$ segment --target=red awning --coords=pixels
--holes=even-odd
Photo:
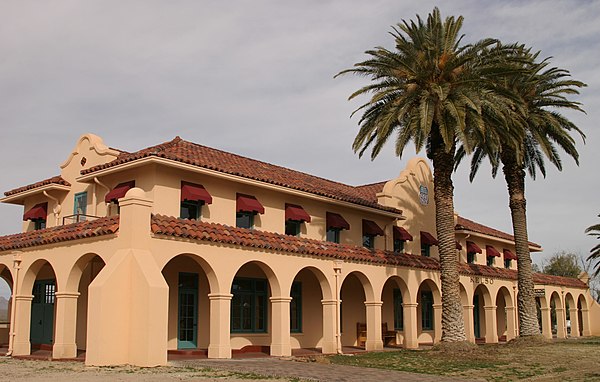
[[[506,260],[516,260],[518,259],[516,255],[509,250],[507,249],[503,249],[503,253],[505,261]]]
[[[498,257],[502,256],[500,254],[493,246],[487,245],[486,248],[486,256],[489,257]]]
[[[250,212],[255,213],[264,214],[265,210],[261,203],[253,196],[241,194],[237,194],[236,199],[236,212]]]
[[[385,235],[384,231],[373,221],[364,219],[362,221],[362,225],[363,235],[370,235],[383,236]]]
[[[287,204],[286,202],[285,207],[285,220],[302,221],[307,222],[311,222],[311,217],[301,206],[292,204]]]
[[[456,242],[456,249],[458,250],[462,250],[462,246],[457,240]]]
[[[421,244],[432,245],[433,245],[437,246],[439,243],[437,239],[432,235],[429,233],[425,231],[422,231],[420,232]]]
[[[394,240],[412,241],[413,239],[412,235],[405,229],[403,227],[393,226],[393,230]]]
[[[129,182],[124,182],[119,184],[105,196],[105,202],[108,203],[112,202],[124,197],[125,195],[130,189],[135,187],[135,181],[127,181]]]
[[[477,253],[481,254],[482,253],[482,249],[476,244],[470,241],[467,241],[467,253]]]
[[[212,197],[205,188],[201,185],[185,182],[181,181],[181,201],[201,201],[205,204],[212,204]]]
[[[37,204],[29,210],[23,215],[23,221],[30,220],[46,220],[47,216],[47,202],[43,202],[45,203],[41,203]]]
[[[326,221],[327,229],[333,228],[338,229],[344,229],[349,230],[350,226],[348,222],[340,215],[336,213],[327,212],[326,215]]]

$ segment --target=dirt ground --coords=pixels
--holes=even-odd
[[[219,381],[239,382],[251,380],[256,381],[290,381],[287,379],[263,378],[255,374],[230,372],[196,367],[178,367],[172,366],[152,368],[141,368],[128,366],[110,367],[86,367],[80,362],[61,362],[18,360],[7,358],[0,358],[0,382],[46,382],[50,381],[101,382],[113,381],[126,382],[153,382],[188,381],[192,382]]]

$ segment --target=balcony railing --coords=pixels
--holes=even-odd
[[[73,214],[75,215],[71,215],[63,217],[63,225],[82,222],[85,221],[89,221],[98,219],[101,217],[96,216],[81,214]]]

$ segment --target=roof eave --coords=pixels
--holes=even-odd
[[[20,205],[24,205],[24,199],[37,194],[46,191],[53,191],[69,192],[72,188],[69,186],[57,184],[49,184],[46,185],[19,192],[5,197],[0,199],[0,202],[5,203]]]
[[[514,246],[515,244],[513,240],[509,240],[495,236],[491,235],[483,234],[479,232],[465,229],[458,229],[454,231],[456,233],[475,236],[485,239],[492,240],[507,244]],[[530,244],[529,248],[531,252],[539,252],[544,250],[541,246],[534,246]]]
[[[106,176],[112,174],[129,169],[143,166],[151,164],[159,164],[187,171],[189,171],[246,184],[313,199],[374,213],[401,220],[406,220],[401,211],[395,212],[332,198],[295,189],[262,181],[231,174],[181,162],[175,160],[154,156],[149,156],[144,158],[136,159],[131,161],[95,171],[80,176],[76,180],[80,182],[93,182],[94,178]]]

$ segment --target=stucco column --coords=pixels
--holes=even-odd
[[[232,294],[226,294],[212,293],[208,295],[210,303],[210,328],[208,354],[208,358],[231,358],[230,329],[230,315]]]
[[[579,337],[579,326],[578,311],[576,307],[569,309],[571,327],[570,337]]]
[[[582,316],[582,320],[583,322],[579,324],[583,327],[583,331],[582,332],[583,336],[591,336],[590,322],[589,319],[589,310],[590,309],[586,308],[585,309],[581,309]]]
[[[498,343],[497,326],[497,319],[496,312],[497,306],[492,305],[490,306],[484,306],[486,327],[486,333],[485,335],[486,343]]]
[[[271,304],[272,320],[271,328],[272,328],[270,352],[272,356],[291,356],[290,327],[290,303],[293,298],[280,296],[281,297],[270,297]]]
[[[474,305],[463,305],[463,315],[465,323],[465,334],[466,332],[467,341],[472,342],[470,343],[475,343],[474,326],[473,313]]]
[[[555,310],[556,314],[557,328],[557,338],[566,338],[566,319],[565,312],[564,308],[558,306]]]
[[[31,353],[30,334],[31,306],[34,295],[15,295],[15,303],[13,309],[15,309],[15,322],[11,325],[11,329],[15,333],[13,345],[13,355],[28,355]]]
[[[336,312],[337,300],[333,299],[328,300],[321,300],[322,306],[322,313],[323,329],[322,352],[324,354],[335,354],[337,351],[336,328],[337,328],[336,321]]]
[[[442,331],[442,304],[433,304],[434,314],[434,343],[438,343],[441,341]]]
[[[507,332],[506,336],[506,340],[509,341],[515,338],[517,334],[516,335],[517,331],[515,317],[515,307],[513,306],[507,306],[506,308]]]
[[[418,303],[403,303],[403,315],[404,321],[403,325],[404,331],[404,340],[403,347],[409,349],[418,349],[418,336],[417,311]]]
[[[57,359],[66,358],[75,358],[77,355],[76,334],[77,318],[77,301],[80,293],[76,292],[55,292],[56,309],[55,330],[55,337],[52,357]]]
[[[383,350],[382,329],[381,308],[384,302],[380,301],[365,301],[366,310],[367,338],[365,345],[365,349],[368,351],[377,350]]]
[[[552,339],[551,320],[551,309],[548,307],[543,307],[541,308],[540,308],[542,319],[542,335],[548,339]]]

